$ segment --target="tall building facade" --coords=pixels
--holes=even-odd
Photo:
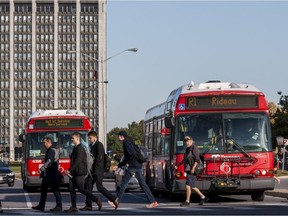
[[[20,159],[22,154],[22,148],[18,138],[30,114],[36,110],[59,109],[75,109],[82,110],[89,118],[96,131],[100,128],[104,117],[101,113],[105,114],[105,107],[101,104],[106,94],[106,87],[104,82],[106,78],[106,65],[97,60],[105,59],[106,55],[106,1],[89,0],[1,0],[0,5],[0,103],[0,146],[6,153],[11,161]]]

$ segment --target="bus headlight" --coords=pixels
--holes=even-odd
[[[261,170],[261,174],[264,175],[268,174],[267,173],[267,171],[265,170]]]

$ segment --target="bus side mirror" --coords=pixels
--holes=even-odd
[[[24,142],[25,142],[26,137],[24,133],[21,133],[18,138],[19,141],[23,143]]]
[[[165,126],[166,128],[170,128],[174,127],[175,124],[174,119],[173,117],[168,116],[166,117],[165,118]]]

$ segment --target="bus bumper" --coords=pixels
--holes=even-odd
[[[258,191],[273,190],[275,186],[275,182],[274,178],[257,178],[253,179],[240,179],[237,184],[232,185],[228,185],[222,184],[218,182],[214,182],[206,180],[196,181],[196,186],[199,190],[203,192],[212,193],[214,192],[218,194],[236,194],[240,193],[242,194],[246,193],[248,194],[252,192],[250,191]],[[176,180],[174,190],[174,192],[185,192],[185,186],[186,180]]]

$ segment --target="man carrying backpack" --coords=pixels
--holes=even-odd
[[[118,164],[118,167],[122,168],[120,167],[128,166],[128,167],[122,179],[120,186],[120,188],[117,194],[118,200],[120,202],[123,195],[130,179],[131,179],[131,177],[135,175],[140,185],[144,191],[147,199],[150,203],[150,204],[145,206],[148,208],[153,208],[158,206],[158,204],[155,199],[144,179],[142,165],[142,163],[137,160],[137,154],[135,148],[135,144],[132,139],[128,137],[126,132],[121,130],[118,134],[118,139],[123,142],[124,158],[124,160]]]
[[[70,157],[70,169],[66,173],[69,177],[70,175],[69,185],[69,189],[71,200],[71,202],[72,206],[67,210],[64,211],[67,212],[77,212],[76,197],[76,188],[78,188],[79,192],[90,198],[92,200],[98,205],[98,210],[100,211],[102,207],[102,202],[100,197],[96,196],[93,195],[92,192],[88,191],[85,187],[85,182],[88,171],[87,168],[87,156],[84,148],[81,144],[81,134],[77,132],[76,132],[71,135],[72,142],[74,145],[74,147]]]
[[[113,203],[115,209],[117,209],[119,205],[118,200],[117,202],[116,197],[111,194],[103,185],[103,179],[105,168],[104,164],[105,160],[105,152],[103,144],[99,141],[98,140],[98,136],[96,132],[91,130],[88,134],[88,136],[90,143],[89,147],[92,154],[94,158],[94,162],[92,167],[91,176],[89,175],[86,180],[86,187],[88,191],[92,192],[94,183],[96,183],[97,190],[106,197],[109,201]],[[84,211],[91,211],[92,209],[92,203],[91,199],[87,196],[86,199],[86,203],[85,207],[79,209],[79,210]]]

